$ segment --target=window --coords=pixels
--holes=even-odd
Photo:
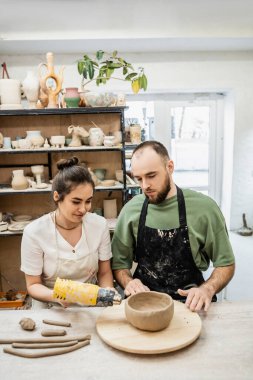
[[[174,180],[178,186],[183,187],[191,188],[209,195],[220,205],[221,193],[223,138],[223,94],[158,94],[138,95],[138,99],[134,101],[130,100],[127,103],[129,109],[126,113],[126,122],[132,122],[132,119],[142,125],[145,132],[145,139],[155,139],[162,142],[167,148],[175,164]]]

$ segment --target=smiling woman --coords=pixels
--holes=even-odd
[[[60,160],[57,164],[58,172],[53,181],[52,188],[52,194],[56,207],[55,211],[45,215],[31,223],[24,231],[21,248],[21,269],[25,274],[28,293],[33,297],[33,308],[46,308],[51,306],[53,301],[53,288],[57,277],[76,281],[93,283],[103,287],[113,287],[113,280],[110,266],[111,252],[109,231],[106,220],[97,214],[90,213],[94,188],[94,184],[88,170],[80,165],[76,156],[66,160]],[[61,306],[68,306],[60,301]]]

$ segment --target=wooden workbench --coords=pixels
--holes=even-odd
[[[39,337],[42,329],[51,327],[42,323],[42,318],[71,321],[73,327],[68,330],[69,335],[88,333],[92,335],[91,344],[77,351],[58,356],[35,359],[29,359],[13,356],[3,352],[4,345],[0,345],[0,378],[4,380],[25,380],[29,379],[44,380],[80,379],[85,380],[160,380],[164,379],[195,380],[205,379],[216,380],[253,380],[253,301],[249,302],[236,302],[232,303],[226,302],[212,304],[207,314],[200,313],[203,325],[200,337],[191,345],[183,349],[171,353],[155,355],[141,355],[125,353],[112,348],[101,341],[96,332],[96,319],[104,309],[100,308],[85,308],[53,309],[40,311],[22,310],[0,310],[0,338],[21,337]],[[18,323],[23,316],[31,317],[36,321],[37,327],[35,332],[26,332],[21,329]]]

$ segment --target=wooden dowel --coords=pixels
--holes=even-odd
[[[77,339],[73,341],[68,342],[52,343],[16,343],[12,343],[12,347],[15,348],[25,348],[36,349],[47,348],[66,347],[74,345],[78,343]]]
[[[18,356],[28,358],[35,358],[46,357],[50,356],[59,355],[74,351],[85,346],[90,344],[90,340],[86,340],[82,342],[80,342],[70,347],[61,348],[61,349],[52,350],[41,352],[37,352],[33,353],[23,352],[20,350],[16,350],[12,348],[5,347],[3,350],[6,354],[7,353]]]
[[[67,327],[71,327],[71,323],[70,322],[56,321],[51,320],[43,319],[43,323],[51,325],[54,325]]]
[[[75,340],[82,341],[91,339],[91,335],[89,333],[88,335],[80,336],[69,337],[49,338],[23,338],[15,339],[17,338],[9,339],[0,339],[0,344],[4,344],[21,343],[50,343],[67,342]]]
[[[41,333],[41,335],[46,337],[55,336],[62,336],[66,335],[66,330],[42,330]]]

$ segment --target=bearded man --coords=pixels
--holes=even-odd
[[[173,181],[174,164],[164,146],[159,141],[146,141],[137,146],[133,152],[131,165],[133,175],[137,180],[143,193],[132,198],[122,209],[118,219],[112,242],[112,250],[113,254],[112,267],[116,281],[124,290],[126,296],[149,290],[167,293],[174,299],[182,301],[193,311],[207,310],[211,302],[217,299],[216,294],[224,288],[232,278],[235,270],[235,259],[229,239],[224,218],[219,208],[213,199],[201,193],[188,189],[181,190]],[[212,261],[214,268],[209,278],[205,281],[202,272],[208,269]],[[138,264],[132,275],[133,260]]]

